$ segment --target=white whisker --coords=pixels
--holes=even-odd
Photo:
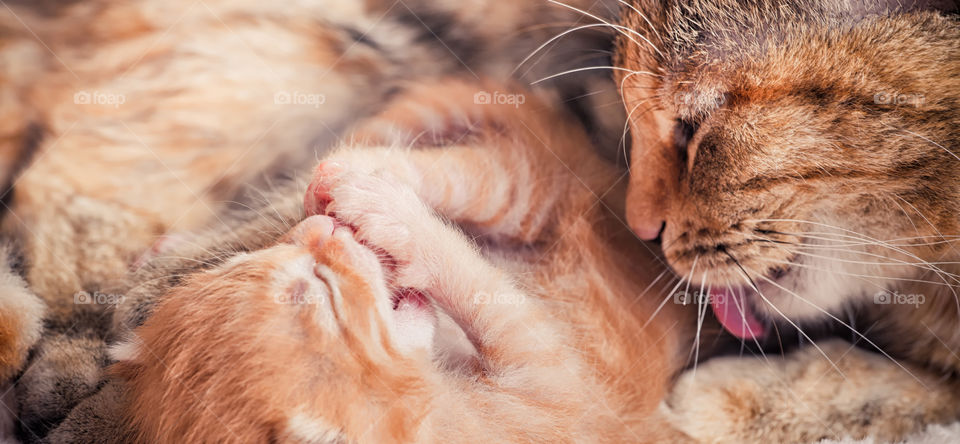
[[[758,275],[762,279],[786,292],[790,293],[792,296],[816,309],[825,315],[849,329],[860,338],[876,349],[882,354],[893,362],[912,377],[925,388],[929,389],[924,383],[905,367],[892,357],[876,344],[861,333],[856,330],[851,326],[837,317],[822,308],[784,287],[778,284],[774,281],[762,275]]]
[[[655,51],[662,57],[664,57],[663,53],[651,42],[643,35],[637,31],[624,26],[612,24],[605,20],[595,15],[588,12],[556,0],[547,0],[548,2],[573,10],[592,18],[600,22],[608,25],[616,29],[621,30],[621,34],[628,38],[639,46],[641,44],[631,37],[628,33],[631,33],[639,37],[643,40]]]
[[[630,72],[631,73],[638,73],[656,76],[660,76],[654,73],[639,71],[635,71],[624,68],[612,66],[590,66],[588,67],[583,67],[569,70],[558,73],[542,78],[530,83],[533,85],[561,76],[578,72],[601,69],[606,69]]]

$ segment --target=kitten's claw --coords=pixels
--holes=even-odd
[[[344,166],[339,163],[331,161],[326,161],[319,164],[315,170],[314,175],[308,187],[304,200],[304,208],[306,216],[310,216],[324,213],[331,199],[330,190],[335,184],[344,170]]]
[[[324,162],[319,165],[308,188],[304,206],[308,215],[326,214],[353,228],[358,239],[373,247],[381,249],[402,264],[409,266],[416,255],[413,250],[420,244],[429,244],[430,222],[434,217],[411,188],[393,179],[387,171],[379,170],[371,172],[342,163]],[[419,242],[417,236],[424,236]]]

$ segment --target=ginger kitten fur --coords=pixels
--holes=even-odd
[[[659,294],[669,280],[657,281],[657,258],[631,235],[605,200],[623,194],[615,171],[586,148],[589,138],[566,117],[530,97],[523,107],[504,105],[475,106],[473,96],[482,85],[451,81],[438,86],[415,88],[357,134],[356,142],[339,149],[319,166],[304,198],[308,216],[271,247],[234,257],[215,269],[194,275],[162,297],[147,320],[114,354],[121,360],[113,370],[127,381],[132,398],[128,416],[142,440],[165,442],[186,438],[193,442],[208,442],[227,437],[238,442],[477,442],[609,442],[684,439],[654,418],[656,409],[674,373],[683,366],[692,321],[680,305],[658,307],[644,294]],[[448,316],[468,342],[469,353],[456,353],[443,343],[452,333],[439,319]],[[400,123],[389,117],[416,111],[425,117]],[[465,228],[478,245],[445,219]],[[500,86],[497,90],[522,95],[524,91]]]

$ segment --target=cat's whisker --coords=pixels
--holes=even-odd
[[[656,52],[662,57],[665,57],[663,53],[645,36],[639,32],[630,28],[620,25],[613,24],[596,15],[570,5],[554,0],[546,0],[549,2],[575,11],[592,18],[602,23],[609,25],[615,29],[619,30],[621,34],[628,38],[639,46],[641,44],[630,36],[631,33],[639,37],[645,42]]]
[[[862,246],[877,245],[876,242],[835,241],[830,244],[807,244],[782,241],[769,238],[757,238],[757,239],[785,245],[790,245],[796,248],[805,249],[823,249],[827,250],[840,249]],[[904,248],[915,247],[933,246],[946,244],[960,241],[960,240],[937,240],[939,241],[912,243],[886,243],[887,245]],[[755,233],[740,232],[743,234],[749,236],[755,235]],[[932,263],[948,264],[952,262],[928,262]],[[791,235],[800,237],[805,235]],[[778,234],[787,234],[785,233],[775,233]]]
[[[929,220],[918,208],[908,201],[897,194],[893,192],[893,196],[899,199],[912,208],[933,230],[941,239],[943,239],[943,235],[934,223]],[[952,244],[948,245],[950,249],[954,254],[958,253],[955,247]],[[958,305],[958,314],[960,314],[960,305]],[[908,218],[913,225],[912,219]],[[919,235],[919,231],[917,228],[917,232]]]
[[[876,266],[911,266],[926,270],[931,271],[940,276],[943,281],[947,283],[947,278],[957,283],[960,283],[960,275],[946,271],[932,263],[925,261],[917,256],[909,253],[898,248],[893,248],[884,244],[872,244],[874,245],[890,249],[908,256],[908,258],[917,260],[920,262],[912,262],[905,260],[866,251],[854,249],[842,250],[848,253],[857,254],[885,260],[884,262],[866,261],[858,261],[850,259],[844,259],[836,257],[817,255],[811,253],[798,251],[794,253],[838,262]]]
[[[840,324],[849,329],[858,337],[866,342],[872,347],[876,349],[895,364],[908,374],[925,388],[929,389],[923,382],[908,369],[895,359],[879,346],[864,335],[855,329],[849,324],[840,319],[828,311],[804,298],[792,291],[778,284],[773,280],[766,277],[760,274],[760,278],[795,297],[799,300],[809,305]],[[761,293],[761,298],[767,299]]]
[[[510,75],[513,76],[516,72],[521,67],[532,58],[532,57],[557,40],[571,33],[581,30],[601,27],[606,28],[616,28],[611,25],[602,23],[595,23],[578,26],[565,31],[549,39],[535,49],[519,63],[513,70]]]
[[[919,283],[942,286],[947,286],[951,285],[940,281],[934,281],[919,279],[902,278],[890,277],[882,275],[867,275],[847,272],[831,268],[831,269],[813,266],[813,265],[794,262],[757,257],[756,261],[775,264],[786,265],[793,267],[804,268],[834,274],[859,278],[866,282],[871,282],[867,279],[874,279],[881,278],[885,280],[889,280],[903,282]],[[880,289],[886,289],[885,287],[875,284]]]
[[[745,307],[741,306],[740,300],[734,297],[733,301],[736,307],[741,313],[742,320],[748,331],[759,352],[764,359],[767,360],[765,353],[757,338],[757,336],[750,326],[746,321],[746,316]],[[730,294],[734,294],[733,286],[728,283],[726,286]],[[745,345],[745,338],[741,338],[741,356]]]
[[[568,70],[548,76],[532,82],[529,84],[533,85],[555,78],[565,75],[585,71],[601,69],[606,69],[615,70],[654,76],[660,76],[656,74],[644,71],[635,71],[624,68],[613,66],[587,66],[589,67],[584,67]]]
[[[625,0],[617,0],[618,2],[634,11],[638,15],[644,20],[655,37],[663,44],[663,39],[661,35],[656,32],[656,28],[645,14]],[[662,52],[660,56],[663,56]]]
[[[831,256],[820,255],[801,250],[822,250],[814,245],[809,245],[804,247],[792,247],[786,250],[794,254],[837,262],[862,265],[881,266],[912,266],[936,272],[928,266],[933,264],[927,261],[915,262],[910,262],[866,251],[836,247],[830,248],[821,248],[827,250],[839,250],[846,253],[864,255],[881,259],[890,259],[886,262],[876,261],[863,261]],[[941,273],[956,278],[960,278],[960,276],[946,272]],[[759,240],[768,240],[758,237]],[[956,263],[947,263],[951,265]]]
[[[954,274],[947,272],[936,266],[929,263],[916,255],[901,248],[895,247],[866,235],[840,227],[834,226],[820,222],[791,219],[762,219],[758,222],[785,222],[804,223],[836,229],[848,233],[852,233],[854,236],[837,233],[832,233],[832,235],[864,241],[873,242],[875,245],[883,247],[899,253],[926,265],[928,267],[918,266],[919,267],[929,269],[942,276],[949,276],[955,281],[960,282],[960,277]],[[805,234],[797,236],[803,236],[809,238],[818,239],[817,237]],[[819,238],[821,240],[832,241],[835,239],[827,238]],[[897,260],[892,258],[888,259]]]
[[[699,257],[699,253],[695,258],[689,271],[685,275],[683,280],[686,284],[683,293],[686,296],[690,295],[689,291],[691,283],[691,279],[695,272]],[[699,341],[700,334],[702,325],[698,322],[694,344],[690,351],[690,355],[692,355],[694,351],[694,348]],[[699,312],[699,305],[698,308],[698,314]]]
[[[257,214],[258,217],[267,222],[276,229],[280,232],[284,232],[283,227],[279,226],[273,222],[272,218],[268,218],[261,212],[259,208],[255,208],[248,205],[242,202],[236,201],[226,201],[223,203],[238,205]],[[282,216],[279,218],[282,220]]]
[[[641,327],[641,330],[644,330],[653,320],[656,316],[663,308],[666,304],[675,294],[677,290],[680,286],[684,284],[684,279],[674,278],[676,282],[675,286],[668,292],[666,296],[657,307],[654,311],[648,318]]]
[[[751,278],[742,264],[728,251],[723,252],[737,265],[737,269],[742,275],[759,297],[787,322],[797,330],[799,334],[809,341],[818,351],[845,380],[847,379],[845,375],[839,368],[813,340],[793,321],[787,316],[761,292],[755,281]],[[758,275],[762,278],[766,279],[763,275]]]
[[[620,146],[623,148],[625,164],[629,166],[629,154],[626,143],[626,136],[629,130],[629,126],[632,121],[633,112],[644,103],[642,102],[634,106],[628,114],[624,124],[623,132],[620,141]]]
[[[960,235],[919,235],[921,236],[904,237],[885,239],[877,239],[877,241],[882,242],[889,243],[893,245],[897,245],[896,242],[902,242],[932,238],[941,240],[930,244],[949,242],[955,242],[960,241]],[[833,235],[838,234],[834,232],[818,231],[809,231],[802,233],[797,233],[777,231],[775,230],[763,229],[762,232],[788,236],[803,236],[807,234]],[[928,244],[919,244],[910,243],[904,244],[901,246],[926,245]]]
[[[903,132],[921,139],[940,148],[952,156],[960,162],[960,156],[959,156],[947,148],[940,144],[922,135],[903,128],[898,128],[890,125],[882,121],[877,121],[881,124],[890,128]]]
[[[702,328],[705,321],[708,302],[702,297],[705,287],[706,289],[706,295],[709,295],[711,287],[706,287],[706,272],[703,272],[701,278],[701,283],[697,292],[699,296],[696,298],[698,306],[697,309],[698,314],[697,329],[697,333],[695,341],[695,353],[693,371],[694,379],[698,365]]]
[[[956,285],[948,282],[947,277],[951,278],[955,282],[960,282],[960,278],[955,274],[949,273],[930,263],[921,259],[921,263],[911,263],[897,259],[864,251],[852,249],[842,250],[848,253],[853,253],[876,257],[888,261],[886,262],[873,262],[855,261],[828,256],[824,256],[796,250],[797,249],[787,250],[794,254],[822,259],[830,261],[871,265],[888,265],[900,266],[904,265],[913,266],[926,270],[931,271],[938,276],[943,283],[917,279],[901,278],[878,276],[863,276],[859,279],[867,280],[863,278],[880,278],[888,280],[901,281],[907,281],[945,286],[951,293],[954,299],[958,314],[960,314],[960,296],[955,289]],[[850,275],[854,277],[861,276],[834,270],[829,270],[829,272]],[[882,290],[886,290],[885,288],[871,281],[866,281],[878,287]],[[794,263],[788,263],[788,265],[797,266],[801,266],[804,264]],[[813,266],[808,268],[815,269]]]

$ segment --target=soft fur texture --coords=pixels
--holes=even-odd
[[[691,2],[633,2],[620,21],[647,41],[629,33],[619,38],[618,64],[627,70],[617,72],[631,120],[634,147],[627,215],[636,232],[646,238],[662,237],[666,257],[675,271],[714,289],[747,288],[746,310],[763,322],[790,326],[828,324],[852,309],[885,324],[875,329],[877,344],[889,353],[951,372],[960,369],[960,339],[956,241],[960,228],[960,156],[960,26],[955,15],[931,11],[940,2],[891,2],[777,1],[743,2],[703,0]],[[898,302],[898,295],[924,297],[920,305]],[[886,297],[893,305],[878,305]]]
[[[106,343],[115,340],[111,319],[119,301],[127,297],[129,265],[164,234],[216,225],[233,227],[223,214],[258,203],[259,195],[244,190],[266,188],[291,176],[309,173],[309,166],[355,122],[389,101],[410,80],[453,74],[507,77],[526,55],[554,34],[552,27],[565,27],[578,20],[578,13],[556,7],[529,14],[540,3],[529,1],[484,6],[484,2],[388,2],[297,1],[283,7],[256,1],[91,1],[7,2],[0,11],[0,138],[5,234],[21,239],[25,280],[46,305],[46,328],[29,365],[23,365],[23,352],[36,338],[39,315],[18,306],[2,312],[4,319],[23,314],[24,324],[4,323],[13,333],[0,339],[5,350],[3,376],[19,375],[15,389],[20,399],[19,426],[22,439],[39,440],[63,419],[78,401],[101,391],[100,368],[106,361]],[[564,69],[594,65],[604,58],[595,54],[610,45],[605,33],[580,33],[525,64],[515,75],[533,80]],[[591,92],[584,84],[615,94],[608,80],[595,71],[547,83],[536,93],[567,103],[598,129],[615,126],[623,111],[611,105],[599,113],[583,95]],[[609,17],[616,9],[598,3],[598,13]],[[497,30],[485,25],[490,17],[496,17]]]
[[[960,441],[960,423],[955,423],[949,426],[935,425],[931,426],[921,432],[909,436],[901,443],[908,444],[939,444],[956,442]],[[867,438],[860,440],[851,439],[835,440],[823,440],[818,442],[818,444],[881,444],[883,443],[872,438]]]
[[[956,419],[956,398],[930,394],[953,389],[960,364],[960,307],[956,241],[960,230],[960,144],[960,32],[956,2],[775,0],[745,2],[720,0],[668,1],[626,1],[615,58],[634,143],[626,216],[637,234],[646,239],[660,237],[669,265],[708,295],[704,300],[718,313],[731,308],[723,299],[742,292],[738,317],[727,317],[727,329],[745,341],[780,345],[782,332],[809,340],[815,331],[832,329],[886,355],[879,358],[857,351],[836,362],[833,375],[811,385],[800,369],[819,369],[836,359],[836,345],[828,344],[784,358],[771,358],[769,372],[757,360],[713,362],[698,370],[697,384],[682,382],[672,397],[675,404],[696,409],[678,409],[678,424],[692,435],[711,442],[805,441],[825,434],[821,419],[862,403],[864,418],[841,416],[836,432],[860,433],[866,428],[884,439],[898,439],[928,423]],[[892,380],[857,391],[846,379],[830,384],[851,357],[875,376],[888,375]],[[801,414],[804,402],[785,404],[783,387],[800,389],[799,400],[812,395],[811,415]],[[818,420],[804,427],[799,417]],[[779,428],[781,419],[798,427]]]
[[[523,430],[530,428],[548,438],[603,440],[625,435],[627,440],[679,439],[673,426],[704,442],[731,442],[831,438],[842,439],[845,432],[887,440],[901,438],[929,423],[955,419],[954,386],[936,379],[937,371],[906,365],[912,376],[890,361],[856,349],[837,359],[841,345],[823,345],[823,349],[849,377],[861,382],[862,391],[825,370],[823,358],[815,349],[783,358],[732,360],[701,366],[685,375],[665,406],[649,417],[676,367],[684,361],[671,352],[687,342],[686,334],[649,335],[637,320],[654,319],[648,328],[664,328],[679,309],[668,300],[641,300],[634,304],[634,296],[667,289],[655,275],[636,275],[651,272],[649,255],[641,251],[635,258],[607,257],[592,249],[574,248],[601,239],[620,252],[640,245],[626,233],[619,218],[621,197],[615,192],[605,196],[607,201],[574,218],[551,220],[597,198],[562,194],[564,190],[615,183],[619,173],[608,166],[599,167],[581,183],[568,173],[601,165],[588,153],[590,143],[566,116],[544,122],[527,108],[517,109],[475,106],[468,94],[504,87],[502,83],[461,85],[435,100],[432,88],[422,87],[406,94],[409,79],[423,81],[449,75],[472,79],[476,76],[503,78],[511,74],[531,81],[570,68],[598,63],[581,50],[603,50],[604,45],[580,32],[599,29],[594,27],[563,37],[569,52],[546,51],[543,60],[537,56],[514,72],[517,64],[554,33],[551,24],[567,30],[581,18],[579,11],[535,1],[499,2],[468,1],[348,2],[289,2],[283,7],[255,1],[205,2],[143,0],[135,2],[8,2],[9,9],[0,10],[0,104],[3,175],[0,184],[16,184],[9,214],[4,219],[5,231],[23,239],[26,280],[48,306],[44,330],[25,368],[15,358],[7,370],[17,376],[13,401],[4,403],[17,409],[19,438],[28,441],[67,442],[127,442],[146,436],[165,436],[173,430],[187,430],[199,439],[223,440],[222,426],[185,387],[211,388],[211,405],[227,416],[230,426],[249,439],[265,436],[302,441],[335,441],[340,435],[356,437],[363,425],[375,422],[373,442],[396,431],[399,438],[446,439],[450,428],[434,421],[461,408],[476,414],[455,416],[455,427],[468,427],[477,434],[459,433],[451,438],[474,440],[475,436],[527,438]],[[860,3],[826,4],[805,1],[803,7],[774,9],[774,2],[677,2],[664,9],[661,2],[632,2],[624,11],[623,25],[644,34],[623,39],[619,49],[624,67],[631,70],[650,69],[656,76],[672,69],[676,77],[660,77],[639,73],[621,76],[635,144],[627,217],[643,237],[657,236],[644,222],[673,212],[657,213],[658,196],[690,212],[679,215],[686,223],[692,214],[706,214],[705,222],[739,215],[736,200],[721,198],[738,190],[727,181],[745,180],[740,161],[760,162],[773,170],[790,166],[774,140],[807,141],[800,147],[816,147],[815,136],[827,134],[805,113],[759,122],[778,126],[738,140],[736,114],[727,112],[729,120],[709,120],[723,113],[709,111],[720,103],[760,118],[774,106],[808,112],[838,96],[873,100],[873,87],[910,86],[923,79],[905,78],[909,72],[942,82],[922,92],[926,101],[914,110],[882,103],[866,108],[896,129],[856,132],[860,137],[844,137],[856,147],[880,151],[894,140],[906,145],[904,160],[920,152],[930,158],[929,167],[953,161],[933,145],[916,142],[927,138],[955,152],[956,122],[929,126],[928,116],[953,116],[956,109],[956,21],[931,14],[880,14]],[[249,277],[263,277],[272,270],[287,269],[297,262],[290,258],[313,248],[309,245],[277,245],[277,240],[302,220],[302,186],[278,178],[311,168],[314,159],[359,120],[366,123],[346,145],[390,147],[422,146],[415,151],[394,150],[378,153],[390,159],[388,178],[367,169],[371,154],[352,149],[337,154],[355,176],[408,185],[408,193],[399,196],[389,189],[377,188],[364,199],[384,205],[415,202],[412,193],[483,240],[484,259],[462,249],[471,244],[424,212],[414,219],[432,221],[430,231],[415,231],[424,251],[436,253],[451,245],[460,245],[453,257],[464,258],[477,267],[466,270],[442,257],[426,270],[456,271],[443,285],[471,282],[481,270],[510,270],[526,296],[524,309],[457,319],[463,325],[509,323],[524,315],[543,320],[544,329],[562,333],[541,344],[519,327],[516,335],[473,338],[473,344],[497,343],[517,345],[517,349],[483,350],[478,356],[463,345],[463,333],[436,347],[447,352],[428,360],[395,344],[391,361],[374,360],[361,345],[351,349],[364,352],[330,361],[342,370],[368,357],[370,374],[400,376],[402,385],[382,384],[382,380],[344,378],[335,384],[318,384],[321,390],[343,390],[341,396],[307,400],[299,381],[314,381],[316,374],[264,358],[278,351],[293,359],[314,358],[327,350],[344,352],[345,343],[296,343],[306,336],[280,334],[267,320],[281,320],[280,328],[328,336],[311,322],[310,307],[274,304],[254,278],[241,282],[214,279],[226,270],[250,272]],[[956,334],[953,299],[938,297],[906,316],[902,306],[874,306],[863,316],[878,327],[871,333],[889,336],[879,344],[896,356],[907,356],[928,367],[954,369],[950,337]],[[548,89],[514,91],[542,97],[555,109],[546,114],[561,116],[561,97],[582,120],[599,131],[592,139],[612,148],[609,128],[622,128],[594,107],[609,104],[609,94],[594,94],[582,85],[604,84],[602,77],[580,75],[555,78]],[[389,206],[390,211],[354,212],[361,234],[385,244],[406,238],[391,230],[389,236],[374,233],[412,221],[405,207]],[[523,400],[507,403],[510,412],[524,412],[519,418],[497,418],[504,413],[488,406],[477,413],[474,401],[527,382],[556,396],[538,405],[529,404],[543,394],[523,391]],[[420,402],[451,380],[437,375],[477,375],[456,386],[462,396],[437,396],[443,404],[387,407],[379,401],[399,400],[392,388],[430,387],[409,397],[410,402]],[[25,293],[16,303],[30,305],[28,321],[4,341],[14,358],[35,340],[43,305]],[[834,410],[820,411],[822,421],[810,421],[811,417],[786,414],[803,408],[782,385],[789,374],[788,382],[812,390],[805,395],[828,402]],[[463,191],[464,195],[438,196],[437,189],[414,185],[459,182],[455,171],[485,171],[494,171],[476,188]],[[718,239],[715,231],[698,231],[688,242],[665,242],[671,262],[679,271],[693,271],[677,251]],[[899,216],[855,230],[889,227],[922,231],[928,237],[952,232],[932,233],[923,217]],[[815,203],[848,203],[843,209],[856,212],[860,202],[843,200],[856,193],[843,189],[826,193],[814,186],[804,190]],[[488,155],[505,147],[515,147],[520,154],[536,149],[546,140],[548,147],[584,151],[542,152],[531,162],[507,155],[499,166]],[[528,352],[513,382],[505,372],[486,373],[472,364],[485,363],[496,369],[513,352]],[[149,339],[161,353],[177,358],[181,366],[171,369],[158,364],[140,345]],[[537,273],[522,264],[533,259],[516,252],[548,251],[543,260],[562,265],[559,271],[539,262],[533,264],[552,271]],[[900,338],[932,338],[916,328],[930,322],[936,337],[945,338],[945,347],[931,340],[913,348]],[[916,406],[898,403],[899,398],[877,398],[875,386],[892,387],[907,400],[924,394]],[[337,416],[337,424],[313,410],[300,415],[297,407],[324,409],[333,404],[352,413]],[[121,378],[103,377],[102,368],[116,359],[124,361],[116,371],[134,381],[133,394]],[[240,191],[250,184],[261,189],[270,184],[279,191],[263,197],[267,204]],[[868,271],[870,281],[903,283],[885,267]],[[558,357],[569,358],[577,384],[565,372],[555,379],[543,379],[557,370]],[[375,346],[402,339],[423,340],[419,335],[376,337],[360,335]],[[439,160],[447,169],[404,168],[406,161]],[[447,158],[439,151],[420,151],[427,145],[466,155],[467,166]],[[740,95],[725,96],[725,75],[736,73]],[[838,101],[839,124],[849,123],[861,115],[842,107],[850,103]],[[451,319],[438,315],[436,340],[447,340]],[[542,194],[510,194],[544,173],[546,182],[529,186]],[[858,158],[850,169],[876,167],[885,157]],[[681,174],[677,152],[686,153],[689,168],[696,168],[697,175]],[[580,413],[588,423],[573,421],[554,427],[544,426],[559,417],[568,419]],[[363,118],[399,97],[406,99],[371,120]],[[458,306],[448,306],[453,299],[441,300],[450,311],[477,306],[475,299],[467,298]],[[285,93],[293,100],[325,99],[323,104],[284,105]],[[107,304],[77,304],[84,294],[113,301]],[[251,304],[216,304],[241,287],[235,296]],[[765,39],[788,44],[768,54],[763,52]],[[797,80],[820,79],[816,89],[797,89]],[[932,184],[956,184],[952,168]],[[646,98],[660,87],[657,105],[648,114]],[[176,377],[158,385],[140,372]],[[697,271],[721,268],[704,255]],[[369,313],[376,301],[347,300]],[[177,373],[181,370],[209,370],[214,378]],[[928,270],[922,280],[950,279],[949,275]],[[680,200],[681,179],[697,184]],[[924,255],[949,251],[944,244],[931,244]],[[310,270],[302,268],[297,276],[317,287]],[[496,122],[492,127],[474,126],[470,116],[486,116],[479,121]],[[849,286],[865,276],[824,281]],[[714,72],[716,60],[743,62]],[[168,340],[171,330],[182,334],[183,347]],[[179,403],[149,402],[165,394],[178,399]],[[501,217],[491,223],[477,225],[479,215]],[[216,377],[234,377],[237,384],[217,385]],[[382,308],[379,323],[391,321],[393,313]],[[565,223],[566,237],[546,228]],[[248,321],[241,326],[222,322],[231,316]],[[738,35],[744,26],[769,32]],[[273,290],[301,294],[302,285]],[[767,9],[763,16],[777,19],[757,24],[758,11]],[[929,192],[951,197],[949,185]],[[833,242],[849,232],[821,234]],[[536,242],[544,237],[560,237],[555,245]],[[610,435],[583,435],[593,426]],[[210,293],[197,287],[207,282],[220,291]],[[704,140],[713,140],[716,151],[702,149]],[[767,203],[760,189],[756,194],[741,194]],[[236,354],[238,344],[250,345],[249,353]],[[205,226],[198,234],[168,234],[172,231],[191,231]],[[911,212],[910,206],[900,200],[896,211]],[[530,117],[539,122],[528,128],[518,127]],[[716,140],[696,135],[700,133],[723,133]],[[347,325],[363,334],[364,321]],[[723,151],[732,136],[738,150]],[[595,311],[574,302],[593,300]],[[331,256],[313,249],[320,259],[332,263]],[[829,176],[808,179],[815,184],[829,182]],[[353,294],[372,296],[375,292],[355,288]],[[176,409],[171,415],[157,417],[159,409]],[[629,331],[645,331],[637,344]],[[585,355],[572,355],[566,346],[586,351]],[[586,8],[590,2],[568,2],[575,8]],[[810,72],[794,73],[793,66],[807,66]],[[140,327],[145,334],[131,337],[129,330]],[[486,149],[473,154],[464,153],[469,146]],[[699,426],[704,423],[718,424],[711,432]],[[125,414],[137,428],[118,421]],[[726,279],[738,276],[736,269],[727,269]],[[695,351],[709,356],[708,343]],[[161,305],[158,317],[150,317],[158,301]],[[763,88],[750,88],[757,79],[763,79]],[[138,400],[134,410],[126,408],[130,399]],[[572,294],[577,287],[598,290]],[[864,64],[850,73],[851,61]],[[478,144],[456,143],[460,136]],[[695,326],[693,318],[676,329]],[[349,279],[354,287],[363,277],[353,276]],[[873,192],[884,189],[867,180]],[[279,378],[258,378],[267,371]],[[156,242],[153,254],[141,255]],[[765,83],[770,79],[779,81],[777,88]],[[293,406],[290,399],[300,399],[306,403]],[[916,134],[902,133],[901,123]],[[359,202],[353,196],[336,202]],[[780,236],[773,231],[751,235]],[[506,257],[496,248],[508,245]],[[602,7],[599,18],[611,19]],[[591,386],[610,388],[590,393]],[[851,253],[856,260],[864,260],[862,253]],[[216,305],[199,311],[200,303]],[[505,204],[486,208],[483,202]],[[626,289],[610,282],[628,282]],[[881,63],[894,57],[899,64]],[[223,344],[204,350],[203,344]],[[891,92],[911,94],[910,88]],[[347,184],[370,184],[360,179]],[[652,349],[659,357],[642,354]],[[820,223],[839,223],[829,217]],[[929,212],[929,207],[920,205],[918,211]],[[537,135],[509,139],[509,135]],[[336,272],[351,275],[343,266]],[[257,408],[240,409],[252,402]],[[661,423],[670,417],[674,426]],[[209,359],[183,359],[200,355]],[[176,385],[180,377],[188,386]],[[784,92],[800,90],[796,96]],[[735,421],[746,417],[757,421]],[[267,345],[264,338],[277,340]]]
[[[128,381],[132,401],[128,415],[142,440],[209,442],[226,435],[239,442],[317,440],[335,442],[443,442],[489,440],[499,442],[657,441],[682,439],[652,415],[672,375],[684,362],[683,338],[691,335],[681,306],[656,307],[651,299],[624,296],[663,292],[669,281],[655,282],[656,259],[598,198],[618,196],[617,174],[582,146],[590,142],[574,123],[532,99],[521,108],[505,105],[474,106],[473,94],[485,84],[456,83],[412,89],[370,124],[376,131],[362,131],[364,143],[341,149],[322,164],[306,194],[307,214],[326,213],[336,217],[312,216],[293,228],[278,245],[232,258],[220,267],[193,277],[167,293],[144,324],[114,354],[124,358],[115,370]],[[466,337],[472,352],[449,350],[439,339],[451,332],[433,330],[445,314]],[[484,244],[482,257],[469,240],[434,216],[432,209],[466,227]],[[377,131],[395,142],[400,133],[413,137],[401,145],[377,145]],[[429,298],[425,307],[401,298],[413,290]],[[430,119],[393,120],[417,109]],[[495,89],[518,95],[526,92],[501,86]]]

